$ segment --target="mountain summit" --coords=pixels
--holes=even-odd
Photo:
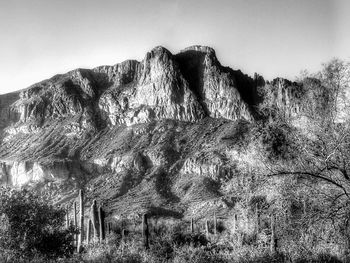
[[[258,88],[267,85],[262,77],[256,74],[253,79],[239,71],[220,65],[213,48],[201,46],[188,47],[175,55],[160,45],[147,53],[142,61],[128,60],[112,66],[102,66],[91,69],[77,69],[35,84],[21,91],[0,96],[0,131],[2,142],[0,148],[0,183],[12,186],[32,186],[57,203],[69,201],[75,195],[78,188],[86,189],[88,199],[97,198],[105,204],[110,215],[124,213],[130,214],[150,210],[179,216],[190,213],[200,213],[206,203],[226,209],[230,206],[220,188],[223,181],[235,175],[237,164],[247,152],[238,152],[235,136],[244,136],[248,126],[260,118],[257,107],[261,101]],[[277,79],[270,84],[278,93],[277,100],[285,105],[292,105],[293,111],[297,109],[293,93],[293,84],[287,80]]]

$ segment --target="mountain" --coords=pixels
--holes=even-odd
[[[298,84],[279,78],[269,83],[257,74],[252,78],[239,71],[221,65],[212,48],[201,46],[192,46],[175,55],[163,47],[157,47],[148,52],[142,61],[128,60],[113,66],[102,66],[92,69],[78,69],[42,81],[20,91],[0,96],[0,184],[14,187],[25,186],[31,187],[56,203],[70,202],[76,197],[77,189],[85,188],[88,203],[94,198],[103,203],[109,216],[132,216],[147,211],[157,214],[177,217],[190,216],[200,217],[213,210],[226,215],[233,209],[235,203],[229,195],[232,180],[241,181],[250,169],[259,169],[251,138],[253,124],[263,119],[257,107],[262,103],[261,87],[268,87],[275,92],[275,104],[292,116],[300,111]]]

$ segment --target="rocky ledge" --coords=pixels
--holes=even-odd
[[[230,205],[222,201],[221,183],[234,177],[236,173],[235,167],[250,162],[248,148],[238,153],[235,129],[248,126],[260,118],[257,107],[261,101],[258,89],[269,84],[276,95],[276,105],[295,115],[298,111],[297,86],[286,80],[278,79],[268,84],[257,74],[252,78],[239,71],[221,65],[212,47],[192,46],[175,55],[163,47],[157,47],[148,52],[142,61],[128,60],[112,66],[102,66],[91,69],[77,69],[37,83],[21,91],[0,96],[0,184],[16,187],[23,186],[35,187],[58,202],[66,202],[79,187],[86,189],[88,198],[99,198],[107,205],[110,214],[159,208],[162,211],[171,211],[178,214],[195,213],[209,200],[223,209]],[[239,136],[244,137],[245,131]]]

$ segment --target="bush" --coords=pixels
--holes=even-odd
[[[162,236],[153,241],[150,250],[150,252],[152,256],[160,261],[169,260],[173,257],[174,250],[173,246],[174,246],[168,238],[164,236]]]
[[[175,245],[179,246],[190,245],[195,247],[202,246],[206,246],[208,243],[206,236],[200,233],[190,233],[174,232],[171,236],[172,241]]]
[[[187,246],[179,248],[176,252],[176,254],[173,261],[175,263],[184,263],[182,262],[191,263],[224,263],[228,262],[223,256],[218,253],[212,253],[202,248],[198,248],[188,247],[185,247]]]
[[[335,256],[323,253],[324,254],[320,254],[315,257],[307,259],[300,259],[296,260],[296,263],[342,263],[342,261],[336,257]]]
[[[282,254],[276,254],[272,255],[268,253],[267,253],[260,255],[252,257],[253,258],[246,257],[248,258],[241,258],[239,261],[239,263],[282,263],[287,262],[285,256]]]
[[[0,228],[0,248],[8,251],[21,257],[32,257],[37,254],[51,258],[61,256],[67,256],[73,253],[74,249],[73,244],[73,238],[77,231],[72,227],[68,229],[63,229],[65,218],[65,209],[57,208],[43,201],[40,197],[25,189],[19,190],[4,188],[0,189],[0,213],[1,217]]]
[[[261,137],[260,138],[265,151],[266,151],[267,155],[270,160],[293,160],[296,156],[296,147],[295,143],[291,137],[292,128],[287,125],[282,123],[275,122],[263,125],[258,125],[256,128]]]

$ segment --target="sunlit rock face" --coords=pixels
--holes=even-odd
[[[286,117],[294,117],[298,115],[302,110],[302,105],[301,101],[303,94],[302,86],[294,82],[294,83],[286,79],[281,78],[277,78],[272,81],[266,86],[273,91],[274,100],[274,104],[278,108],[285,113]]]
[[[97,71],[107,73],[109,77],[113,82],[112,87],[107,90],[101,97],[99,101],[99,108],[108,115],[109,120],[112,125],[123,124],[130,125],[163,119],[173,119],[183,121],[195,121],[204,117],[204,112],[193,93],[189,90],[188,85],[182,76],[172,55],[169,51],[161,47],[156,47],[146,55],[145,59],[141,62],[129,61],[110,68],[105,67],[96,69]]]
[[[141,62],[130,60],[111,66],[101,66],[92,70],[78,69],[62,75],[58,75],[38,83],[20,92],[19,97],[12,105],[12,111],[18,115],[19,121],[7,129],[11,135],[21,132],[29,133],[37,130],[50,121],[69,119],[69,122],[65,123],[67,136],[81,136],[86,133],[93,133],[102,126],[109,125],[131,125],[165,119],[170,119],[189,122],[195,122],[207,116],[235,120],[240,119],[253,120],[252,107],[256,103],[247,97],[246,93],[254,93],[254,81],[240,72],[222,67],[216,58],[215,51],[209,47],[195,46],[186,49],[173,56],[169,51],[162,47],[157,47],[150,51]],[[12,119],[16,118],[8,115],[8,106],[1,115]]]
[[[0,135],[6,127],[13,125],[12,124],[17,122],[19,118],[19,115],[15,109],[11,106],[15,101],[19,99],[19,96],[20,92],[14,92],[9,94],[1,95],[0,98]]]
[[[253,118],[246,101],[244,101],[238,89],[240,76],[232,70],[221,66],[216,57],[215,52],[212,48],[199,46],[194,46],[185,49],[177,55],[177,58],[180,63],[181,68],[184,75],[190,84],[192,89],[200,99],[200,101],[207,115],[214,118],[223,118],[233,120],[241,119],[252,120]],[[253,85],[252,79],[246,76],[246,82],[245,89],[252,89]]]
[[[65,180],[69,178],[70,174],[68,165],[64,162],[53,162],[49,164],[43,164],[38,162],[24,161],[14,161],[12,162],[9,161],[5,162],[0,162],[0,181],[2,185],[7,185],[16,187],[20,187],[27,184],[33,184],[41,182],[50,181]]]
[[[9,135],[14,135],[18,133],[27,133],[36,132],[42,127],[48,124],[52,121],[57,122],[65,119],[70,121],[65,123],[67,127],[67,135],[72,134],[80,134],[82,130],[87,131],[95,130],[95,111],[94,107],[96,98],[96,84],[92,78],[91,72],[84,70],[78,69],[63,75],[57,75],[48,80],[43,81],[33,85],[27,89],[20,92],[19,97],[11,106],[17,113],[19,117],[18,122],[6,128]]]
[[[256,88],[266,85],[263,78],[257,75],[252,78],[239,71],[221,65],[212,47],[192,46],[174,55],[163,47],[156,47],[146,54],[142,61],[130,60],[111,66],[102,66],[91,69],[77,69],[35,84],[19,92],[0,96],[0,184],[17,187],[28,186],[42,187],[46,194],[62,202],[75,198],[75,191],[79,188],[84,188],[88,199],[98,198],[104,201],[109,211],[130,213],[165,206],[170,210],[185,211],[187,206],[195,198],[199,205],[190,211],[204,211],[209,200],[217,200],[210,206],[221,205],[219,187],[221,182],[235,177],[234,160],[227,154],[238,139],[230,133],[242,121],[247,125],[253,123],[261,117],[256,109],[261,100]],[[276,89],[276,104],[294,107],[293,92],[286,91],[282,83],[280,88]],[[244,137],[245,131],[240,133]]]
[[[214,180],[218,180],[226,177],[230,177],[234,174],[234,170],[233,170],[231,165],[227,164],[227,162],[222,155],[210,153],[198,153],[186,159],[180,173],[187,174],[196,174],[208,177]]]
[[[132,171],[136,171],[141,172],[146,170],[147,166],[147,162],[144,156],[141,153],[138,152],[131,154],[113,156],[108,158],[101,158],[93,159],[92,162],[83,164],[84,168],[90,172],[95,173],[100,173],[107,172],[118,173]]]
[[[166,147],[160,146],[163,137],[156,138],[154,147],[146,147],[134,152],[96,154],[96,149],[92,149],[83,156],[94,156],[94,158],[82,157],[82,151],[92,143],[99,141],[106,145],[108,141],[101,141],[107,131],[116,129],[117,133],[110,135],[109,140],[113,139],[119,131],[119,127],[131,127],[122,131],[122,135],[130,133],[144,139],[147,145],[149,133],[146,128],[140,130],[133,128],[138,125],[169,120],[191,124],[199,122],[206,118],[214,118],[232,120],[244,119],[253,122],[255,117],[254,107],[256,103],[256,85],[253,79],[237,71],[221,66],[212,48],[201,46],[191,46],[174,55],[164,47],[156,47],[146,54],[142,61],[130,60],[111,66],[102,66],[91,69],[77,69],[37,83],[19,92],[0,96],[0,126],[3,144],[0,149],[1,171],[1,183],[16,186],[61,180],[82,176],[88,178],[104,173],[127,173],[131,171],[142,174],[156,167],[167,170],[182,154],[180,149],[168,142]],[[197,155],[185,160],[183,173],[195,173],[213,178],[218,178],[227,172],[220,160],[208,162],[203,161]],[[156,126],[155,133],[163,133],[168,130],[162,126]],[[183,127],[176,132],[176,137],[182,134]],[[73,167],[72,162],[81,164]]]

